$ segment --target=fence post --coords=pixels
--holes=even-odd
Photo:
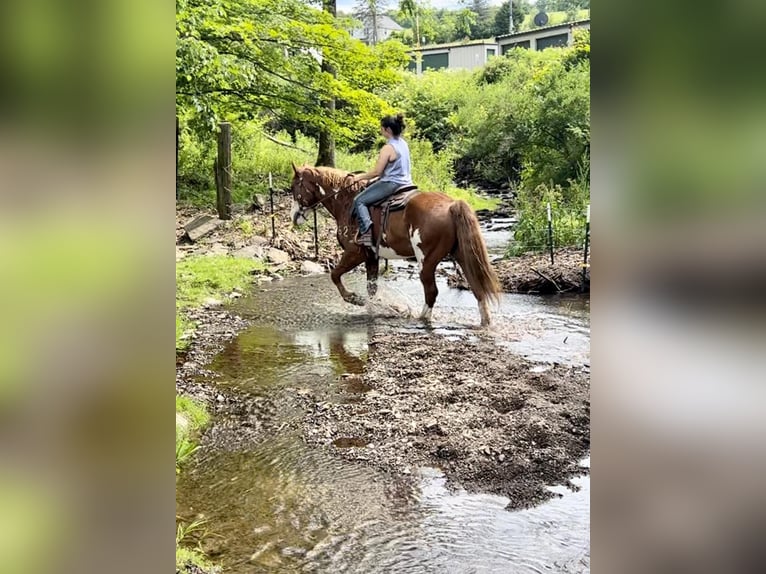
[[[216,167],[217,207],[219,218],[223,220],[231,219],[231,124],[227,122],[221,122],[219,125],[220,129],[218,136],[218,153]]]
[[[582,288],[584,289],[585,285],[587,266],[588,255],[589,239],[590,217],[590,204],[588,204],[586,214],[586,226],[585,231],[584,252],[584,256],[582,274]]]
[[[176,202],[179,198],[178,172],[179,166],[179,150],[180,128],[179,118],[176,114],[176,176]]]
[[[319,261],[318,250],[318,236],[317,213],[317,209],[314,209],[313,213],[314,223],[314,238],[315,254],[315,258],[317,262]]]
[[[548,236],[551,262],[552,266],[554,263],[554,254],[553,239],[552,226],[551,205],[549,201],[547,204]]]
[[[274,208],[273,195],[273,189],[272,174],[273,173],[269,172],[269,184],[270,206],[270,215],[272,231],[272,240],[274,240],[276,235],[275,230]]]

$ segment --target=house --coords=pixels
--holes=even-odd
[[[550,47],[560,47],[572,45],[573,39],[573,32],[577,29],[590,29],[590,19],[586,19],[548,26],[525,31],[496,36],[496,40],[502,56],[513,48],[524,48],[538,51]]]
[[[445,68],[452,69],[473,69],[485,65],[490,58],[496,56],[498,52],[497,42],[490,39],[451,43],[425,46],[409,50],[411,60],[408,69],[420,75],[424,70]]]
[[[387,40],[393,32],[401,31],[403,28],[387,15],[380,14],[377,18],[377,42],[381,42]],[[369,19],[362,22],[361,26],[353,29],[351,34],[353,38],[359,39],[368,44],[372,42],[373,35],[372,32],[372,21]]]

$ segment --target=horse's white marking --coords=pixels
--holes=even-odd
[[[427,304],[424,306],[420,316],[420,319],[429,320],[431,320],[431,316],[433,308],[428,306]]]
[[[296,201],[298,200],[293,200],[292,208],[291,213],[291,219],[296,225],[300,225],[306,222],[306,219],[303,214],[301,205]]]
[[[420,269],[422,269],[424,254],[420,247],[422,243],[419,229],[415,228],[411,228],[410,239],[411,245]]]
[[[481,326],[489,326],[491,323],[491,317],[488,304],[486,300],[479,302],[480,313],[481,317]]]
[[[379,257],[382,258],[391,260],[396,259],[406,259],[408,256],[398,254],[396,251],[389,247],[386,247],[381,245],[379,249]]]

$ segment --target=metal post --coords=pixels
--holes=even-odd
[[[549,201],[547,204],[548,236],[549,240],[550,256],[552,266],[554,263],[554,254],[553,237],[552,226],[551,205]]]
[[[586,214],[586,226],[585,230],[584,253],[584,257],[582,274],[582,278],[583,290],[585,285],[587,265],[588,255],[589,239],[590,217],[590,204],[588,204]]]
[[[318,234],[317,215],[317,211],[315,208],[313,212],[314,224],[314,238],[315,254],[315,258],[317,262],[319,261],[318,250]]]
[[[269,183],[270,205],[271,218],[272,234],[272,239],[275,239],[276,234],[275,233],[274,206],[273,199],[273,193],[272,174],[273,173],[269,172]]]

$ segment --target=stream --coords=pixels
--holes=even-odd
[[[274,417],[281,430],[253,444],[207,440],[177,480],[177,513],[185,523],[203,516],[207,533],[200,544],[213,560],[231,573],[285,572],[358,573],[482,573],[590,572],[589,516],[590,482],[587,472],[572,481],[580,490],[557,487],[552,489],[561,495],[534,508],[512,512],[504,509],[508,501],[500,496],[449,491],[442,472],[435,468],[422,468],[416,486],[397,481],[369,467],[339,459],[329,450],[305,445],[297,423],[303,414],[297,404],[286,399],[278,402]],[[408,315],[422,307],[422,288],[412,265],[393,261],[391,274],[383,278],[377,301],[367,308],[350,306],[341,301],[328,275],[293,278],[263,285],[235,305],[232,311],[252,320],[254,324],[229,343],[208,367],[219,375],[215,384],[224,392],[244,393],[257,398],[286,397],[309,390],[329,401],[351,401],[368,391],[357,379],[340,376],[363,371],[372,334],[426,330],[440,337],[474,337],[480,317],[472,293],[449,288],[443,276],[438,278],[439,293],[432,324],[427,326]],[[575,365],[589,365],[589,299],[578,296],[543,297],[503,293],[491,331],[501,352],[516,353],[539,363],[541,369],[552,362]],[[495,254],[507,242],[508,230],[484,227],[489,249]],[[351,273],[346,278],[348,285],[363,294],[365,281],[362,273]],[[214,435],[222,420],[214,419],[208,432]]]

